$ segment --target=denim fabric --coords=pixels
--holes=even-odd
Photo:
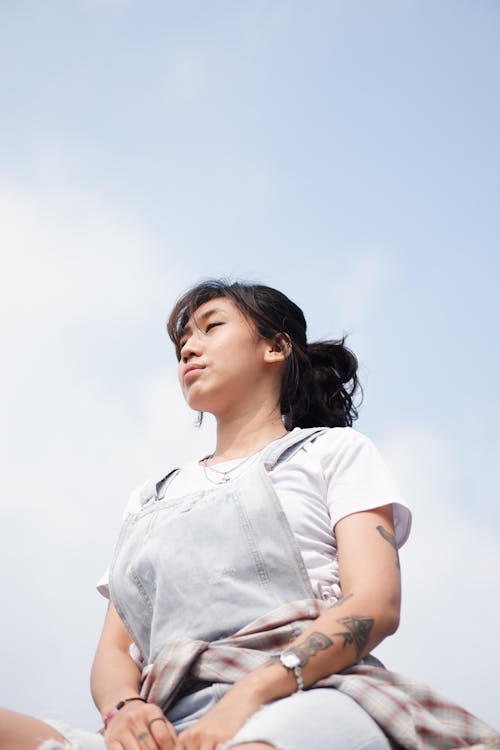
[[[268,474],[277,464],[324,430],[313,428],[288,435],[277,441],[241,477],[211,489],[169,500],[163,499],[165,480],[154,486],[140,513],[131,515],[122,526],[110,571],[110,597],[148,666],[152,663],[166,643],[187,638],[214,641],[234,633],[250,622],[283,604],[314,598],[309,578],[299,549]],[[236,737],[266,740],[281,749],[342,750],[385,750],[391,746],[373,720],[351,699],[329,688],[312,690],[270,704],[250,719]],[[175,699],[166,714],[178,733],[189,727],[218,701],[230,685],[216,682]],[[65,733],[73,748],[87,749],[86,740],[101,743],[101,738],[74,729]],[[340,744],[332,744],[335,733],[341,740]],[[234,747],[235,738],[226,747]]]
[[[132,514],[123,525],[110,570],[110,592],[113,603],[140,650],[146,664],[151,664],[166,643],[185,638],[213,641],[235,632],[256,618],[290,601],[313,598],[311,584],[299,549],[268,474],[278,462],[322,431],[315,428],[285,436],[262,455],[261,460],[237,479],[210,489],[170,500],[160,498],[154,493],[139,513]]]
[[[221,750],[229,750],[241,743],[260,741],[267,742],[278,750],[390,750],[393,746],[377,724],[352,698],[332,688],[315,688],[275,701],[264,706],[248,720],[230,741],[222,746]]]
[[[110,588],[112,600],[145,659],[144,682],[154,672],[148,668],[163,649],[186,642],[190,647],[198,641],[202,648],[241,630],[260,617],[262,622],[279,607],[290,608],[293,604],[324,605],[315,599],[303,560],[267,472],[323,430],[311,429],[290,434],[273,444],[260,460],[237,479],[209,490],[166,501],[162,494],[169,477],[153,486],[140,513],[131,515],[122,528],[111,568]],[[327,679],[336,681],[334,687],[317,687],[270,703],[258,711],[224,747],[228,750],[243,742],[264,740],[279,750],[384,750],[393,747],[381,727],[405,748],[473,746],[478,740],[493,738],[495,732],[457,706],[440,698],[431,689],[373,665],[359,664]],[[191,666],[187,660],[174,687],[171,704],[158,700],[179,733],[188,727],[219,701],[231,680],[224,676],[224,670],[215,671],[215,681],[200,670],[198,679],[210,681],[200,689],[184,678]],[[65,734],[72,750],[92,750],[103,746],[102,737],[70,728]],[[193,673],[202,664],[194,649]],[[50,743],[45,750],[59,750],[59,743]],[[252,637],[265,641],[257,628]]]

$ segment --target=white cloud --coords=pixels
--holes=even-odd
[[[162,258],[142,228],[96,199],[68,186],[65,190],[46,185],[43,191],[3,185],[0,189],[0,242],[3,270],[0,280],[0,304],[4,365],[0,377],[3,470],[0,480],[2,503],[2,594],[11,614],[0,643],[2,664],[10,679],[1,687],[0,703],[36,715],[58,715],[92,728],[99,724],[88,691],[88,673],[104,609],[93,587],[111,553],[121,512],[129,491],[151,472],[167,469],[178,460],[178,431],[189,431],[193,418],[184,411],[173,371],[161,378],[154,373],[160,364],[152,357],[156,341],[144,344],[154,320],[159,346],[170,346],[161,326],[170,303],[183,285],[182,271],[174,258]]]
[[[0,303],[3,319],[7,316],[10,324],[20,319],[28,319],[40,325],[63,327],[78,318],[84,318],[87,323],[98,323],[104,314],[119,319],[140,316],[156,294],[164,290],[160,283],[166,281],[155,274],[154,248],[143,230],[121,216],[117,218],[95,198],[67,189],[51,190],[48,194],[38,195],[4,185],[0,190],[0,226],[3,268]]]
[[[458,455],[452,444],[444,438],[427,430],[409,429],[385,442],[384,453],[399,479],[402,489],[414,512],[413,534],[401,554],[403,574],[403,614],[401,626],[396,636],[380,647],[379,654],[390,668],[426,683],[491,723],[498,723],[498,698],[495,677],[500,664],[493,645],[496,641],[500,611],[498,595],[500,580],[500,532],[480,519],[481,498],[470,498],[470,505],[466,512],[459,502],[463,469],[467,457]]]
[[[142,404],[134,417],[116,407],[102,430],[102,415],[106,408],[106,393],[102,394],[102,401],[84,401],[77,408],[91,411],[86,429],[54,437],[50,435],[50,426],[36,423],[34,427],[37,440],[43,440],[44,432],[55,447],[34,472],[27,470],[32,459],[18,455],[12,470],[11,482],[5,481],[1,493],[11,501],[2,513],[2,526],[7,532],[2,546],[3,570],[10,571],[4,582],[3,593],[7,600],[16,603],[0,647],[5,671],[14,677],[1,688],[0,702],[20,711],[67,720],[90,729],[97,727],[97,715],[91,703],[88,685],[88,675],[104,612],[104,602],[93,589],[111,556],[122,511],[130,489],[150,477],[157,477],[196,454],[208,452],[213,446],[212,425],[209,420],[199,432],[193,425],[195,414],[184,405],[175,376],[168,374],[142,383]],[[88,443],[94,444],[94,450],[89,456]]]

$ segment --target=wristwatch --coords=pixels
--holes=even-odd
[[[304,683],[301,668],[301,658],[293,651],[291,650],[280,653],[279,659],[282,665],[289,671],[293,671],[295,675],[297,683],[297,690],[301,692],[304,688]]]

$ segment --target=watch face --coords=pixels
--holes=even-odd
[[[291,651],[286,652],[282,653],[280,658],[282,663],[285,667],[289,669],[293,669],[298,666],[300,666],[300,657],[295,653]]]

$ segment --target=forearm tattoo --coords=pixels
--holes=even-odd
[[[370,634],[375,620],[368,618],[364,618],[356,616],[350,616],[339,619],[338,622],[346,627],[347,631],[334,633],[334,635],[339,635],[343,637],[344,641],[343,647],[352,644],[354,645],[358,659],[361,657],[369,641]]]
[[[291,646],[288,650],[296,654],[300,660],[300,666],[305,667],[312,657],[319,651],[327,649],[333,645],[333,641],[323,633],[317,631],[308,636],[305,642],[298,645]],[[279,656],[272,656],[266,663],[267,666],[271,666],[279,661]]]
[[[399,558],[398,547],[397,542],[395,536],[389,533],[383,526],[379,525],[380,526],[375,527],[384,540],[386,540],[393,547],[396,553],[396,564],[399,570],[400,568],[400,563]]]
[[[311,634],[304,643],[297,646],[293,646],[291,649],[300,659],[300,666],[303,667],[307,664],[312,656],[319,651],[327,649],[333,645],[333,641],[328,636],[318,631]]]

